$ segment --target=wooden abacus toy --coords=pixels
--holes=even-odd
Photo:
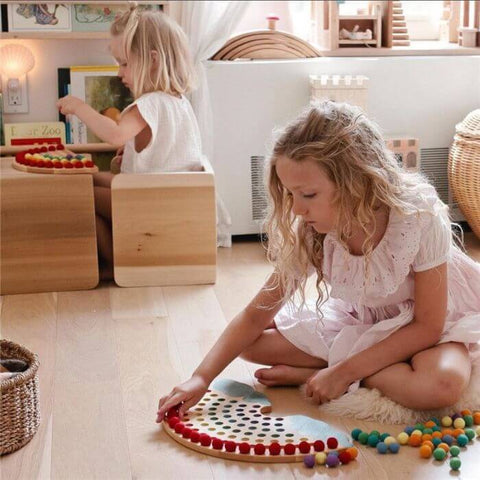
[[[98,172],[98,168],[93,162],[90,154],[76,154],[68,150],[61,144],[37,147],[22,151],[17,153],[12,163],[13,168],[26,172],[33,173],[62,174],[70,174],[91,173]]]
[[[163,422],[164,429],[168,435],[184,446],[202,453],[216,457],[242,461],[268,463],[301,462],[308,453],[345,450],[353,445],[351,437],[345,433],[336,430],[326,423],[301,415],[281,417],[267,415],[272,411],[271,404],[266,396],[247,385],[230,380],[219,379],[196,406],[184,415],[183,422],[178,418],[178,407],[170,409]]]

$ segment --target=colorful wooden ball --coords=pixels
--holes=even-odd
[[[457,417],[453,422],[453,426],[456,428],[461,428],[461,429],[465,428],[466,424],[465,420],[461,417]]]
[[[326,463],[327,455],[325,452],[320,452],[315,455],[315,460],[318,465],[323,465]]]
[[[349,452],[352,459],[353,461],[358,455],[358,449],[355,447],[350,447],[346,449]]]
[[[361,432],[358,437],[358,441],[362,444],[364,445],[367,444],[368,439],[369,435],[367,432]]]
[[[472,414],[471,410],[467,409],[465,409],[460,412],[462,416],[468,415],[472,415]]]
[[[446,427],[447,427],[451,426],[453,422],[451,417],[449,416],[444,416],[441,420],[441,424]]]
[[[356,428],[351,431],[351,435],[354,440],[358,440],[358,437],[361,432],[362,434],[362,430],[358,428]]]
[[[345,465],[346,464],[348,464],[351,460],[352,462],[352,458],[350,454],[347,450],[344,450],[340,452],[338,456],[340,462]]]
[[[459,470],[461,466],[461,460],[457,457],[455,457],[450,460],[450,468],[455,471]]]
[[[256,444],[254,447],[254,453],[257,455],[264,455],[266,450],[266,449],[265,445],[261,444]]]
[[[339,465],[340,461],[338,457],[339,456],[332,453],[329,453],[327,456],[326,461],[326,465],[331,468],[337,467]]]
[[[230,441],[226,441],[224,445],[225,449],[225,451],[230,452],[235,452],[237,444],[235,443],[237,442]]]
[[[382,441],[388,445],[393,443],[397,443],[397,441],[393,436],[389,436],[387,437]]]
[[[456,418],[460,418],[461,416],[461,414],[457,412],[455,413],[451,416],[453,422]]]
[[[452,435],[447,434],[442,437],[442,442],[443,442],[450,446],[452,445],[455,439],[454,438]]]
[[[199,443],[200,439],[200,433],[197,431],[192,431],[192,432],[190,436],[190,441],[193,443]]]
[[[410,434],[414,431],[414,427],[410,426],[406,426],[408,427],[405,427],[404,432],[408,435],[412,435]]]
[[[465,422],[465,426],[469,427],[473,426],[474,422],[473,417],[470,413],[470,415],[464,415],[463,418]]]
[[[338,440],[334,437],[329,437],[327,440],[327,445],[329,449],[334,449],[338,447]]]
[[[473,440],[474,437],[475,439],[475,434],[474,430],[470,428],[466,428],[464,432],[464,434],[468,437],[469,441]]]
[[[426,444],[425,444],[420,447],[419,452],[421,458],[426,458],[426,459],[430,458],[432,454],[432,450],[430,446]]]
[[[174,428],[174,431],[179,434],[182,433],[183,429],[185,428],[185,424],[181,422],[177,422]]]
[[[295,454],[296,448],[296,447],[293,443],[289,443],[284,446],[284,450],[285,454],[290,455],[291,455]]]
[[[439,437],[435,438],[434,438],[431,440],[435,448],[439,446],[441,442],[441,438],[437,438]]]
[[[311,449],[311,446],[309,442],[303,441],[299,443],[298,447],[300,452],[306,454],[304,453],[309,453]]]
[[[450,449],[449,445],[443,442],[441,442],[438,446],[437,448],[442,448],[447,453],[448,453]]]
[[[173,429],[174,428],[176,424],[180,422],[180,419],[177,417],[173,417],[169,419],[168,420],[169,427]]]
[[[390,436],[390,433],[387,432],[380,435],[380,441],[382,441],[383,442],[386,438]]]
[[[192,429],[187,427],[185,427],[182,432],[182,436],[185,438],[190,438],[192,431]]]
[[[388,444],[388,447],[389,451],[395,454],[399,452],[400,446],[400,444],[396,442],[394,443],[392,443]]]
[[[313,445],[315,452],[323,452],[325,448],[325,445],[323,441],[320,440],[316,440]]]
[[[383,454],[387,453],[388,447],[384,442],[379,442],[376,447],[378,452],[378,453]]]
[[[447,454],[445,450],[441,448],[436,448],[433,453],[434,458],[439,461],[440,461],[444,460]]]
[[[406,432],[402,432],[398,434],[397,438],[398,442],[402,445],[406,445],[408,442],[409,436]]]
[[[459,447],[457,445],[453,445],[450,449],[450,455],[453,457],[455,457],[459,455],[461,451]]]
[[[432,428],[436,425],[435,421],[431,420],[430,420],[426,422],[425,421],[424,426],[427,428]]]
[[[211,437],[207,434],[203,433],[200,436],[200,443],[201,445],[206,447],[211,445],[212,441]]]
[[[367,441],[367,444],[372,447],[376,447],[380,440],[378,436],[370,434]]]
[[[413,435],[413,434],[409,437],[408,444],[411,446],[417,447],[421,445],[422,441],[422,439],[420,435]]]
[[[315,456],[313,455],[306,455],[303,460],[304,464],[307,468],[313,468],[315,465]]]
[[[475,432],[478,438],[479,436],[480,438],[480,426],[476,428]]]
[[[480,425],[480,412],[475,412],[473,415],[473,417],[475,425]]]
[[[461,447],[462,447],[466,446],[469,440],[467,436],[468,435],[462,434],[457,437],[457,444]]]

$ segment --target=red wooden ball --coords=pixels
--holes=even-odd
[[[190,438],[191,442],[196,443],[200,442],[201,436],[199,432],[197,431],[192,431]]]
[[[254,447],[254,453],[257,455],[262,455],[265,453],[266,449],[265,445],[261,444],[256,444]]]
[[[235,452],[236,448],[236,443],[232,441],[226,441],[225,444],[225,450],[228,452]]]
[[[200,442],[202,446],[211,446],[209,445],[213,442],[212,441],[211,437],[207,434],[201,434],[200,437]]]
[[[170,419],[169,417],[168,423],[170,427],[171,428],[173,429],[174,428],[176,424],[180,422],[180,419],[177,417],[171,417]]]
[[[347,450],[340,452],[338,456],[339,459],[342,464],[347,464],[352,460],[352,456],[351,455]]]
[[[327,440],[327,445],[329,449],[334,449],[338,447],[338,440],[334,437],[329,437]]]
[[[246,454],[250,453],[250,445],[248,444],[249,443],[243,442],[239,444],[239,450],[241,454]]]
[[[182,432],[182,436],[185,438],[190,438],[192,431],[192,429],[187,427],[185,427]]]
[[[223,447],[223,441],[217,438],[213,438],[212,441],[212,447],[216,450],[221,450]]]
[[[301,453],[309,453],[311,449],[311,446],[309,442],[303,441],[299,443],[299,446],[298,446]]]
[[[296,447],[293,443],[289,443],[284,446],[284,450],[285,454],[290,455],[291,455],[295,454],[296,448]]]
[[[275,442],[276,443],[273,443],[268,447],[271,455],[279,455],[281,451],[281,445]]]
[[[314,449],[316,452],[320,452],[324,451],[325,447],[324,441],[318,440],[316,441],[315,441],[313,445]]]
[[[175,432],[179,434],[182,433],[185,427],[185,424],[181,422],[178,422],[175,426],[174,428]]]

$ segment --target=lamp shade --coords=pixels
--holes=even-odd
[[[27,47],[19,44],[9,44],[0,48],[0,71],[8,78],[17,78],[29,72],[35,66],[35,60],[33,55]]]

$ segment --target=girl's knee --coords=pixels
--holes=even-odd
[[[439,367],[435,372],[431,372],[428,374],[429,382],[429,392],[432,399],[436,404],[434,408],[438,408],[449,407],[457,403],[460,399],[465,389],[468,386],[470,377],[470,369],[465,369],[463,370],[457,367],[452,366],[452,367],[445,366],[443,367]]]

